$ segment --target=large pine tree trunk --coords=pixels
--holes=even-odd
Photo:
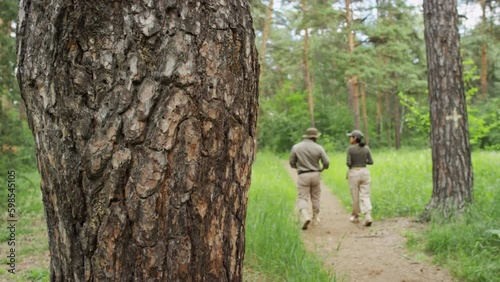
[[[436,210],[444,216],[449,216],[456,212],[460,212],[466,204],[473,201],[473,173],[472,169],[465,95],[462,77],[462,66],[460,56],[460,44],[457,24],[458,20],[456,0],[424,0],[425,30],[425,36],[427,52],[429,93],[431,128],[431,138],[433,169],[433,189],[432,198],[428,206],[428,210]]]
[[[43,198],[48,226],[52,281],[241,281],[244,248],[244,226],[251,167],[254,157],[258,86],[258,63],[251,18],[247,1],[79,1],[61,0],[43,1],[21,0],[19,6],[18,51],[18,78],[34,137]]]

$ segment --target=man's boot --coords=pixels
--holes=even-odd
[[[365,215],[364,226],[371,226],[373,221],[371,215],[370,211],[369,213],[368,211]]]
[[[302,229],[305,230],[307,229],[309,224],[311,221],[311,219],[309,213],[307,209],[301,209],[300,212],[301,212],[302,222],[303,224]]]
[[[320,221],[320,219],[318,216],[318,213],[314,213],[313,216],[313,220],[312,218],[313,224],[314,225],[316,226],[319,225]]]

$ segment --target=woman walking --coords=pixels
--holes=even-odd
[[[347,161],[346,163],[349,168],[347,176],[349,184],[352,200],[352,205],[353,209],[350,220],[355,223],[359,222],[360,213],[363,213],[365,216],[363,225],[370,227],[373,221],[371,215],[372,206],[370,199],[370,184],[371,180],[369,171],[366,165],[372,165],[373,161],[369,147],[362,141],[363,135],[360,130],[355,130],[348,134],[350,145],[347,150]]]

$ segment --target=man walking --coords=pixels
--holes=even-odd
[[[302,229],[306,230],[311,220],[308,207],[308,199],[311,198],[313,214],[313,224],[315,225],[319,224],[318,214],[320,209],[320,197],[321,193],[320,186],[320,172],[329,167],[329,160],[322,146],[316,143],[317,139],[320,135],[320,134],[316,128],[308,128],[305,135],[303,135],[303,141],[293,146],[290,155],[290,163],[291,167],[297,169],[298,175],[298,179],[297,183],[298,189],[298,207],[301,215],[302,223]],[[321,160],[322,168],[320,165],[320,159]]]

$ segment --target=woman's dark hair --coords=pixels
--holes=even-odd
[[[356,141],[360,147],[364,147],[366,144],[366,143],[361,141],[362,138],[356,137]]]

